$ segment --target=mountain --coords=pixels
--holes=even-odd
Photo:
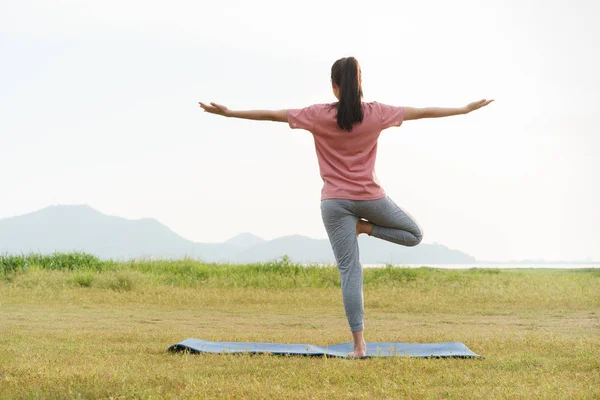
[[[476,263],[475,259],[467,254],[438,244],[421,244],[415,247],[409,247],[401,246],[375,238],[363,235],[359,237],[359,252],[362,263],[371,264],[415,264],[420,263],[443,264],[461,264]],[[255,246],[237,254],[236,261],[241,262],[253,262],[280,257],[286,254],[294,261],[307,263],[316,262],[334,263],[334,256],[329,241],[325,239],[314,239],[299,235],[292,235],[279,238]]]
[[[84,251],[105,258],[125,259],[129,258],[150,257],[179,258],[187,254],[193,256],[200,253],[213,257],[236,249],[223,244],[198,244],[183,238],[154,219],[129,220],[124,218],[105,215],[85,205],[74,206],[52,206],[26,215],[0,220],[0,253],[22,253],[34,252],[47,253],[55,251],[63,252],[76,251]]]
[[[266,240],[252,234],[248,233],[241,233],[230,239],[224,243],[235,247],[239,249],[248,249],[255,246],[266,243]]]
[[[295,262],[310,262],[336,263],[328,239],[314,239],[299,235],[287,236],[268,241],[249,233],[242,233],[222,243],[197,243],[187,240],[154,219],[131,220],[119,217],[106,215],[86,205],[70,205],[66,206],[53,206],[25,215],[0,220],[0,254],[9,253],[17,254],[35,252],[44,253],[77,251],[90,253],[104,259],[126,259],[147,257],[180,258],[187,256],[209,262],[223,262],[240,263],[269,261],[287,255]],[[418,263],[447,263],[458,264],[475,263],[475,259],[467,254],[438,244],[421,244],[415,247],[405,247],[363,235],[359,239],[361,262],[368,264],[381,263],[409,264]]]
[[[334,256],[328,240],[323,240],[314,239],[299,235],[292,235],[275,239],[255,246],[237,254],[236,260],[239,262],[257,262],[263,260],[271,260],[287,254],[293,261],[300,262],[321,262],[334,263]]]

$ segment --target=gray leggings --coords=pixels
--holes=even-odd
[[[346,315],[352,332],[364,330],[363,309],[363,272],[359,257],[358,241],[356,235],[356,224],[359,219],[365,219],[373,224],[372,236],[405,246],[415,246],[421,242],[423,235],[423,231],[414,218],[395,204],[389,196],[380,199],[372,200],[327,199],[321,201],[321,214],[333,251],[341,277],[342,294]]]

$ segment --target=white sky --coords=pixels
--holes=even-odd
[[[533,259],[600,259],[600,161],[596,155],[600,146],[600,58],[599,1],[361,1],[169,1],[46,1],[0,0],[0,218],[22,215],[55,204],[88,204],[104,213],[129,218],[154,217],[188,239],[200,242],[219,242],[246,230],[268,239],[293,233],[326,239],[319,208],[321,185],[311,134],[280,123],[227,119],[203,113],[196,102],[220,102],[233,109],[294,108],[335,100],[330,89],[330,67],[337,58],[354,55],[362,65],[364,99],[406,106],[460,106],[483,97],[497,99],[491,106],[467,116],[406,122],[403,126],[382,132],[376,171],[388,195],[415,216],[425,231],[424,243],[438,242],[485,260]]]

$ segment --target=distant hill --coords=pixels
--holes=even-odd
[[[88,252],[103,258],[130,258],[146,256],[179,257],[185,254],[192,254],[203,249],[197,244],[183,238],[154,219],[129,220],[124,218],[105,215],[87,206],[52,206],[26,215],[0,220],[0,252],[17,253],[25,252],[82,251]],[[207,253],[218,253],[216,249],[206,248]]]
[[[226,241],[225,244],[230,245],[236,247],[240,249],[248,249],[255,246],[266,243],[267,241],[259,237],[249,233],[242,233]]]
[[[187,240],[154,219],[129,220],[124,218],[106,215],[86,205],[69,205],[65,206],[53,206],[25,215],[0,220],[0,253],[21,253],[38,252],[42,253],[78,251],[91,253],[105,259],[125,259],[146,257],[179,258],[186,256],[210,262],[226,262],[237,263],[270,261],[287,255],[295,262],[312,262],[335,263],[328,239],[314,239],[299,235],[287,236],[268,241],[249,233],[242,233],[222,243],[197,243]],[[415,247],[404,247],[363,235],[359,238],[361,262],[366,264],[383,263],[408,264],[419,263],[441,264],[445,263],[458,264],[475,263],[475,259],[467,254],[438,244],[421,244]]]

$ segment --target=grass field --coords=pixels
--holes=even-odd
[[[386,268],[364,271],[365,335],[367,341],[439,342],[460,341],[487,359],[415,359],[405,358],[348,360],[336,358],[258,355],[167,354],[167,347],[188,337],[219,341],[257,341],[325,345],[351,341],[343,308],[337,268],[299,267],[285,260],[268,264],[239,266],[211,265],[190,260],[162,261],[102,262],[85,254],[59,254],[51,256],[0,257],[0,398],[358,398],[508,398],[513,399],[600,398],[600,270],[453,270]]]

